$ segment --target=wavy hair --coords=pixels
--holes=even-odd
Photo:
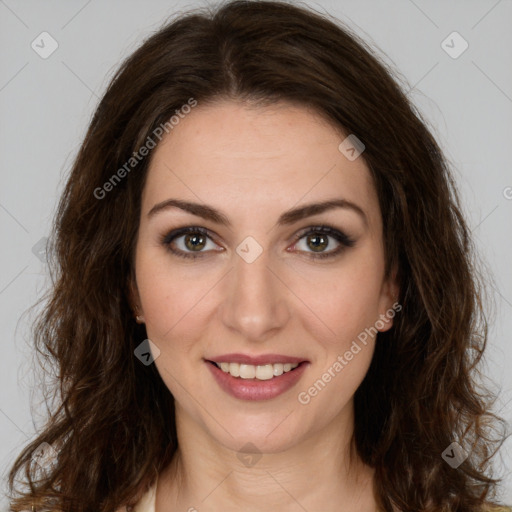
[[[494,497],[499,480],[490,477],[491,460],[503,439],[493,435],[495,425],[504,421],[491,411],[494,395],[476,382],[481,373],[478,366],[487,342],[487,322],[482,300],[484,288],[475,265],[475,253],[448,163],[434,137],[390,67],[377,58],[369,46],[338,21],[310,9],[282,2],[237,0],[213,8],[191,11],[169,21],[127,58],[110,82],[95,112],[75,160],[56,212],[49,253],[52,283],[33,331],[34,344],[45,363],[56,370],[51,395],[56,401],[40,434],[22,450],[9,473],[11,511],[34,510],[110,512],[137,501],[171,460],[177,448],[173,398],[154,365],[144,366],[134,356],[134,350],[146,336],[145,327],[135,322],[129,292],[143,187],[150,159],[149,154],[114,183],[111,178],[135,155],[158,128],[193,97],[202,106],[224,98],[263,106],[283,101],[314,109],[346,134],[355,134],[365,145],[364,157],[377,191],[382,216],[387,274],[397,267],[402,309],[391,330],[379,334],[371,367],[355,395],[355,429],[353,441],[361,460],[375,468],[375,492],[382,510],[477,512],[487,500]],[[456,470],[443,460],[441,453],[455,440],[470,455]],[[51,465],[36,465],[33,455],[46,442],[57,454]],[[24,486],[17,490],[15,481],[19,475]]]

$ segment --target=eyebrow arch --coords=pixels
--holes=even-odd
[[[359,214],[367,227],[368,225],[368,219],[363,209],[353,202],[343,199],[333,199],[315,203],[310,203],[303,206],[285,211],[279,218],[277,224],[279,226],[293,224],[305,218],[315,215],[337,208],[349,209]],[[177,208],[224,226],[231,227],[232,225],[228,218],[224,214],[213,207],[207,205],[175,199],[169,199],[162,202],[155,204],[147,214],[148,218],[151,218],[160,212],[173,208]]]

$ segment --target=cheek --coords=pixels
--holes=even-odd
[[[329,272],[324,269],[305,272],[301,272],[302,278],[296,281],[293,290],[311,313],[302,317],[311,324],[307,331],[319,333],[317,340],[323,342],[326,347],[341,351],[348,344],[367,328],[374,326],[376,321],[379,317],[379,307],[383,273],[383,268],[380,262],[376,260],[375,256],[358,255],[347,259]]]
[[[152,334],[155,339],[163,341],[175,335],[175,333],[191,325],[190,319],[201,314],[202,306],[209,290],[215,285],[215,277],[203,272],[193,264],[186,266],[173,264],[170,258],[157,249],[153,251],[149,250],[140,251],[137,261],[137,283],[148,335]]]
[[[195,365],[200,358],[197,348],[196,340],[201,337],[201,329],[208,323],[204,321],[207,292],[211,285],[207,276],[199,277],[192,275],[172,267],[166,259],[160,255],[152,258],[149,252],[139,258],[137,272],[137,281],[140,298],[144,313],[147,336],[158,348],[160,352],[155,361],[156,367],[167,387],[176,399],[187,400],[187,393],[182,384],[187,380],[186,376],[195,375]],[[190,382],[185,387],[189,390],[191,386]]]
[[[317,355],[316,364],[311,368],[312,372],[302,386],[298,398],[300,404],[315,404],[307,410],[323,411],[324,416],[322,422],[328,422],[347,406],[366,375],[374,353],[376,331],[375,323],[378,318],[379,295],[381,282],[379,273],[360,266],[353,265],[350,272],[339,272],[326,281],[323,290],[321,286],[317,288],[318,292],[313,294],[309,287],[308,306],[317,314],[308,318],[312,319],[308,325],[303,325],[304,329],[312,335],[317,345]],[[304,286],[304,294],[308,288]]]

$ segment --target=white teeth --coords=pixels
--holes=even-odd
[[[243,364],[239,364],[239,374],[240,378],[245,379],[251,379],[255,378],[256,374],[256,367],[252,365]]]
[[[253,365],[234,363],[222,362],[220,363],[215,363],[220,369],[226,373],[230,373],[234,377],[238,377],[244,379],[248,379],[269,380],[275,377],[279,376],[296,368],[300,364],[296,363],[292,364],[288,363],[283,364],[281,363],[261,365],[257,366]]]
[[[229,372],[232,376],[237,377],[241,376],[240,375],[240,365],[237,363],[229,363]]]
[[[273,375],[276,376],[282,375],[284,371],[284,366],[282,363],[278,363],[271,366],[273,366]]]
[[[269,380],[273,378],[273,365],[269,364],[261,366],[261,365],[256,367],[256,370],[255,377],[260,380]]]

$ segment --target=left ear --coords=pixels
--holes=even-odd
[[[375,321],[379,332],[384,332],[392,328],[394,315],[403,308],[398,301],[399,293],[400,289],[397,278],[398,270],[396,266],[391,271],[389,276],[383,283],[381,289],[381,293],[379,301],[379,319]]]

